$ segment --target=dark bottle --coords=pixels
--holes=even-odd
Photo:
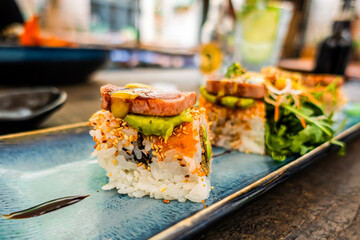
[[[341,11],[333,23],[332,30],[332,35],[328,37],[320,43],[318,47],[318,51],[316,61],[315,73],[326,73],[333,74],[344,75],[351,56],[353,42],[351,34],[351,23],[353,14],[352,13],[353,0],[344,0],[343,6]]]

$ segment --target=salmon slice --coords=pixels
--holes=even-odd
[[[206,82],[206,90],[210,93],[217,95],[220,91],[222,95],[228,95],[247,98],[251,98],[260,99],[264,97],[265,95],[265,86],[263,82],[258,82],[254,83],[241,81],[237,81],[232,79],[226,79],[218,80],[208,79]]]
[[[186,109],[193,106],[195,104],[197,95],[195,92],[182,92],[174,90],[163,90],[151,88],[130,88],[120,87],[110,84],[103,86],[100,90],[102,98],[102,103],[101,107],[106,110],[110,110],[111,106],[111,95],[117,92],[126,91],[130,92],[137,96],[132,99],[125,99],[123,100],[130,104],[129,109],[129,113],[139,114],[143,115],[164,116],[173,116],[179,114]]]

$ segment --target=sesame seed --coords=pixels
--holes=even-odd
[[[185,178],[189,178],[190,176],[189,175],[185,175]]]
[[[147,166],[143,165],[143,168],[146,169],[146,167]]]
[[[159,191],[164,192],[166,190],[166,187],[162,189]]]
[[[110,178],[112,175],[111,171],[108,175]]]
[[[118,151],[115,151],[114,155],[117,156],[118,156]]]
[[[152,169],[148,166],[147,169],[149,171]]]
[[[99,144],[96,148],[97,151],[100,151],[101,150],[101,146]]]
[[[137,166],[138,167],[140,167],[143,163],[144,162],[140,162]]]
[[[114,165],[117,165],[118,163],[116,159],[113,159],[112,161]]]
[[[214,188],[212,185],[211,187],[212,191]]]

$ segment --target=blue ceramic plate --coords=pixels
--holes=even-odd
[[[152,237],[156,239],[171,239],[188,237],[206,227],[217,219],[236,209],[277,184],[293,173],[313,162],[319,155],[328,153],[330,144],[326,143],[305,155],[295,159],[289,159],[281,163],[273,161],[270,157],[235,152],[214,158],[211,179],[214,190],[206,201],[207,209],[202,204],[188,201],[183,204],[173,200],[168,204],[148,197],[140,198],[131,198],[126,195],[120,195],[115,191],[102,191],[101,187],[108,181],[104,170],[97,165],[97,160],[90,155],[94,144],[88,134],[89,127],[84,124],[78,124],[70,126],[0,137],[0,214],[5,214],[31,207],[43,202],[64,196],[83,195],[91,194],[88,198],[71,206],[34,218],[16,220],[0,219],[0,239],[7,239],[15,238],[24,239],[146,239]],[[351,116],[344,129],[336,138],[343,139],[359,132],[360,128],[360,118]],[[349,89],[355,89],[359,92],[360,84],[356,84]],[[214,148],[215,155],[225,150]]]

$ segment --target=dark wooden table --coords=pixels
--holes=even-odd
[[[199,234],[198,239],[339,239],[360,239],[360,137],[349,142],[346,156],[339,157],[336,153],[328,155],[302,171],[294,175],[256,200],[214,224],[205,231]],[[155,71],[151,70],[102,72],[95,75],[91,81],[79,85],[58,87],[68,92],[68,101],[64,107],[42,124],[40,128],[55,126],[83,121],[87,121],[91,114],[100,108],[100,100],[99,87],[105,83],[122,84],[129,82],[156,83],[165,87],[176,87],[182,90],[188,90],[195,89],[200,83],[200,75],[194,70]]]

